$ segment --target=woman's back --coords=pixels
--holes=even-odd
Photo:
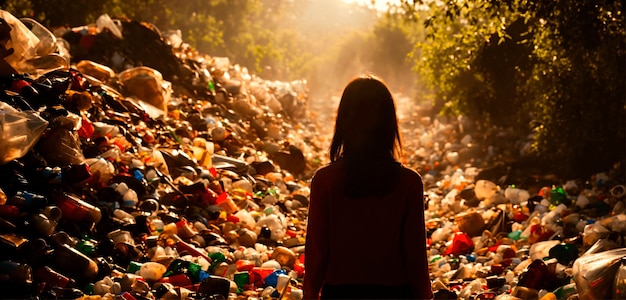
[[[401,140],[393,98],[385,83],[373,75],[355,78],[345,87],[338,109],[334,135],[330,149],[331,164],[318,170],[312,180],[306,239],[304,292],[305,298],[317,298],[320,291],[323,298],[406,298],[423,299],[432,298],[426,255],[426,243],[424,219],[423,186],[420,176],[415,172],[402,166],[396,159],[401,156]]]
[[[335,284],[407,284],[404,272],[397,272],[404,267],[402,251],[402,228],[409,201],[418,202],[423,208],[423,201],[419,201],[422,194],[422,182],[418,174],[396,163],[388,168],[397,168],[398,175],[396,185],[385,196],[368,196],[357,198],[347,198],[342,192],[344,185],[343,175],[346,162],[341,160],[320,170],[313,179],[312,185],[318,187],[320,192],[328,192],[328,197],[318,198],[326,203],[318,203],[322,205],[328,205],[330,213],[327,217],[331,229],[328,236],[329,264],[326,276],[328,283]],[[369,177],[369,185],[376,186],[378,178],[388,175],[371,173]],[[422,226],[414,230],[425,230]]]

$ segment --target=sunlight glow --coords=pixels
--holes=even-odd
[[[387,11],[389,2],[390,3],[394,4],[398,4],[400,1],[398,0],[375,0],[375,3],[374,8],[379,11],[383,12]],[[347,3],[356,3],[370,7],[371,7],[372,1],[370,0],[341,0]]]

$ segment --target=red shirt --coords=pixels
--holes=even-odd
[[[402,167],[394,190],[382,197],[369,196],[358,198],[344,197],[342,179],[345,162],[341,159],[318,170],[312,179],[306,239],[305,258],[304,299],[316,299],[324,282],[331,285],[354,284],[393,285],[409,285],[416,299],[433,299],[427,261],[423,190],[423,184],[420,176],[415,171]],[[376,177],[386,174],[371,174],[372,185],[376,185]]]

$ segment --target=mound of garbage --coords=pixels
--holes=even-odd
[[[225,58],[201,54],[184,43],[178,31],[161,32],[150,24],[101,16],[94,24],[51,31],[29,18],[18,19],[5,11],[0,11],[0,69],[1,99],[0,174],[0,282],[2,298],[91,299],[302,299],[301,283],[304,276],[304,243],[309,192],[308,181],[315,170],[325,162],[328,138],[312,110],[306,80],[268,81]],[[437,299],[589,299],[624,298],[626,272],[624,166],[620,164],[589,179],[563,181],[548,174],[538,174],[520,162],[491,166],[499,157],[498,148],[477,139],[479,132],[468,119],[427,118],[409,99],[398,97],[399,107],[407,107],[400,117],[405,139],[405,163],[422,173],[428,205],[426,213],[431,278]]]

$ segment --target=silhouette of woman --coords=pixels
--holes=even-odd
[[[304,299],[433,299],[427,261],[424,213],[423,184],[419,174],[397,162],[401,154],[402,145],[393,97],[386,84],[374,75],[364,75],[351,80],[344,89],[337,113],[335,130],[330,149],[330,164],[318,169],[312,179],[305,251]]]

